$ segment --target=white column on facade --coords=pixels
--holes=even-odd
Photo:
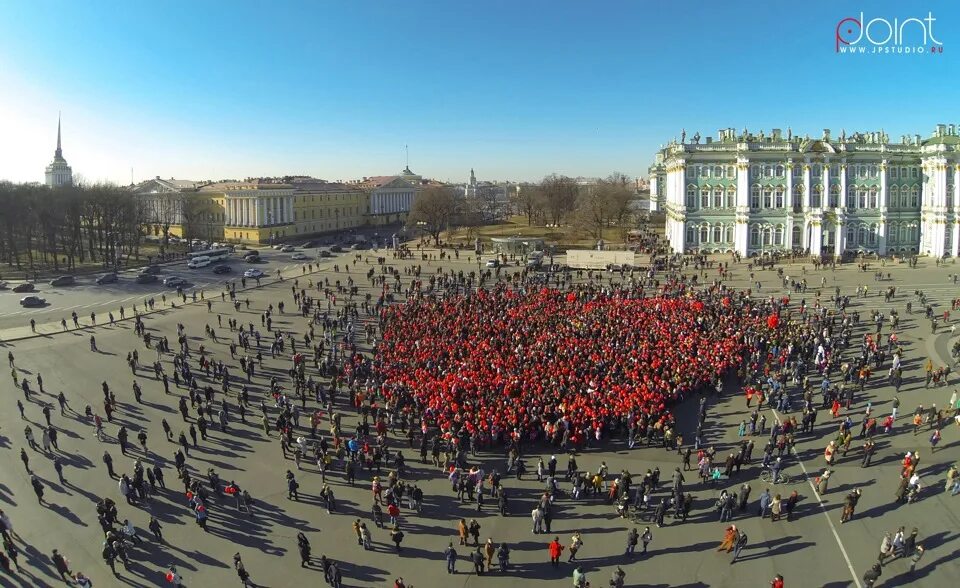
[[[793,175],[792,171],[793,167],[792,163],[788,162],[786,169],[786,188],[785,203],[788,209],[792,212],[793,210]]]
[[[238,199],[234,198],[230,200],[231,208],[231,226],[239,226],[239,216]]]
[[[847,167],[845,162],[840,163],[840,173],[839,177],[840,183],[840,199],[838,204],[841,209],[846,207],[847,189]]]
[[[735,204],[734,249],[744,257],[748,256],[749,238],[748,230],[750,186],[749,181],[749,159],[745,157],[737,157],[736,200]]]
[[[805,211],[811,207],[811,193],[812,189],[811,184],[811,172],[809,160],[805,160],[803,164],[803,179],[804,183],[803,188],[803,205]]]
[[[830,159],[825,157],[822,167],[822,186],[823,186],[821,198],[822,199],[821,206],[825,208],[829,207],[830,191],[830,183],[829,160]]]
[[[273,218],[273,224],[278,224],[282,221],[279,214],[278,199],[276,197],[271,197],[270,199]]]
[[[877,238],[878,248],[878,253],[885,256],[887,249],[887,221],[888,199],[888,183],[887,179],[888,169],[888,163],[885,158],[880,165],[880,193],[879,197],[880,219],[878,223],[878,234]]]
[[[793,242],[792,237],[793,231],[794,219],[792,215],[788,213],[786,220],[784,236],[784,247],[785,251],[790,251],[793,247]]]
[[[294,213],[293,197],[288,195],[285,199],[287,206],[287,221],[292,223],[296,221]]]

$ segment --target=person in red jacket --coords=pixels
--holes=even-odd
[[[559,541],[558,537],[555,537],[548,547],[550,553],[551,563],[552,566],[557,567],[559,566],[559,561],[562,553],[564,549],[564,547]]]
[[[784,581],[782,575],[777,574],[771,582],[771,588],[784,588]]]

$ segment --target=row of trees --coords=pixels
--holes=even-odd
[[[550,224],[556,226],[573,223],[586,229],[593,238],[602,239],[604,229],[612,227],[626,227],[632,220],[631,201],[635,197],[630,178],[622,173],[616,172],[596,183],[581,185],[572,178],[560,175],[551,175],[544,178],[539,185],[522,187],[514,196],[514,208],[526,218],[529,226]]]
[[[8,267],[32,272],[42,268],[61,270],[75,268],[78,264],[99,263],[106,267],[115,267],[126,257],[140,258],[144,212],[139,202],[129,190],[112,185],[72,186],[53,189],[33,184],[14,184],[0,182],[0,262]]]
[[[548,175],[538,185],[524,186],[511,196],[511,204],[515,212],[526,217],[529,226],[550,224],[554,226],[575,225],[586,230],[592,238],[602,239],[605,230],[614,227],[628,230],[634,226],[635,217],[631,205],[634,195],[631,178],[621,173],[615,172],[597,183],[581,184],[572,178],[560,175]],[[472,225],[483,221],[483,213],[475,209],[483,204],[480,200],[472,202],[452,189],[441,186],[428,187],[414,202],[410,215],[411,222],[420,224],[435,241],[439,242],[440,234],[452,225]]]

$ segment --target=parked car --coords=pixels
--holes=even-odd
[[[213,273],[218,274],[224,274],[232,272],[232,268],[228,265],[219,265],[214,267]]]
[[[73,285],[77,282],[73,276],[65,275],[64,276],[60,276],[54,279],[50,283],[50,285],[55,286],[68,286]]]
[[[187,283],[186,280],[177,276],[169,276],[163,280],[163,285],[167,287],[179,287],[184,285]]]
[[[20,305],[26,307],[37,307],[42,306],[46,304],[46,300],[42,298],[35,296],[26,296],[20,300]]]
[[[265,273],[258,269],[249,269],[244,272],[244,277],[249,278],[260,278],[264,277]]]
[[[330,252],[338,253],[342,253],[343,249],[340,245],[334,245],[330,247]]]
[[[299,252],[292,255],[290,259],[299,261],[303,260],[307,260],[312,259],[307,255],[301,252]]]
[[[147,273],[139,273],[135,279],[135,283],[139,284],[143,284],[154,283],[160,280],[156,275]]]
[[[118,281],[118,275],[115,273],[108,273],[100,276],[96,279],[96,284],[101,285],[105,284],[114,283]]]
[[[140,271],[141,274],[158,274],[162,271],[160,267],[155,265],[151,265],[143,268]]]
[[[35,285],[29,282],[25,282],[16,286],[12,289],[14,293],[19,293],[32,292],[36,291]]]
[[[317,254],[322,258],[328,258],[332,256],[331,252],[327,250],[322,250]]]

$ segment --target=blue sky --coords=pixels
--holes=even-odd
[[[715,135],[718,128],[793,128],[795,133],[819,134],[823,128],[928,134],[937,122],[951,123],[960,88],[955,52],[960,52],[960,7],[955,2],[805,1],[801,10],[780,2],[656,2],[613,0],[486,0],[482,2],[409,0],[120,2],[38,0],[0,3],[0,179],[39,181],[54,147],[57,110],[64,111],[64,156],[84,179],[121,182],[155,176],[201,179],[303,173],[334,180],[400,172],[404,165],[404,145],[409,144],[411,168],[426,176],[462,182],[474,167],[480,179],[536,180],[551,172],[592,176],[618,170],[634,176],[644,174],[657,147],[681,132]],[[864,10],[865,20],[935,16],[933,31],[945,50],[939,55],[837,55],[834,48],[837,21]]]

